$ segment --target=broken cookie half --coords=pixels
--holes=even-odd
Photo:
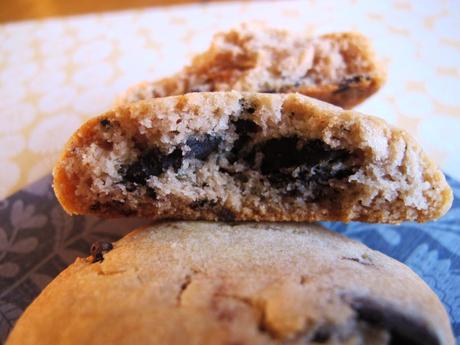
[[[360,103],[377,91],[386,79],[381,65],[377,62],[368,39],[359,33],[335,33],[314,37],[304,34],[299,35],[283,30],[257,26],[243,25],[241,27],[216,35],[209,49],[194,58],[191,64],[175,75],[153,82],[144,82],[129,89],[118,101],[123,103],[158,97],[162,97],[200,91],[228,91],[232,90],[254,92],[279,93],[298,92],[346,108],[350,108]]]
[[[238,221],[254,220],[281,221],[357,221],[396,223],[408,220],[423,222],[441,217],[449,208],[452,201],[452,193],[442,173],[407,133],[388,125],[380,119],[339,108],[299,94],[274,94],[217,92],[213,93],[192,93],[181,96],[153,99],[121,106],[88,121],[72,136],[54,170],[54,187],[59,200],[67,212],[74,214],[93,214],[101,216],[144,216],[156,219],[166,218]]]

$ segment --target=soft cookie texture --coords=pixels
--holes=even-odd
[[[347,111],[299,94],[269,94],[222,92],[218,93],[192,93],[187,95],[153,99],[121,106],[87,122],[72,136],[54,170],[54,186],[57,198],[70,214],[93,214],[101,216],[146,216],[155,219],[165,218],[214,220],[301,221],[336,220],[398,223],[405,220],[426,221],[442,216],[451,205],[452,193],[442,173],[405,132],[391,127],[381,120],[355,112]]]
[[[298,35],[282,30],[258,26],[243,25],[240,28],[217,34],[208,50],[194,58],[191,64],[175,75],[153,82],[144,82],[129,89],[118,101],[122,103],[199,91],[242,91],[276,93],[298,92],[346,108],[350,108],[360,103],[378,90],[384,82],[385,75],[375,58],[368,39],[359,33],[338,33],[328,34],[313,38],[306,35]]]
[[[298,344],[397,345],[453,345],[454,341],[447,314],[436,296],[422,280],[406,266],[361,244],[315,225],[264,223],[233,224],[196,222],[166,222],[135,231],[113,245],[114,249],[104,254],[102,261],[94,262],[94,258],[79,259],[56,278],[29,307],[18,321],[6,345],[81,345],[105,344],[120,345],[183,345],[233,344],[246,345]]]

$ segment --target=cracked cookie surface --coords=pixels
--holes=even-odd
[[[154,97],[162,97],[200,91],[231,91],[281,93],[298,92],[346,108],[350,108],[360,103],[377,91],[384,82],[385,75],[375,58],[368,39],[359,33],[335,33],[314,37],[294,34],[284,30],[248,25],[244,25],[239,28],[215,35],[210,48],[205,52],[195,57],[192,63],[176,75],[153,82],[144,82],[131,88],[119,98],[118,103],[133,102]]]
[[[143,345],[206,344],[272,345],[276,344],[421,345],[453,345],[454,341],[446,313],[437,297],[421,279],[406,266],[359,243],[315,225],[286,223],[257,223],[235,224],[196,222],[164,222],[134,231],[113,245],[113,249],[105,254],[103,261],[93,262],[92,258],[79,259],[56,278],[31,305],[17,323],[6,345],[77,344]]]
[[[451,206],[452,194],[442,173],[406,132],[391,127],[379,119],[339,108],[299,94],[270,94],[227,92],[208,93],[204,92],[149,100],[121,106],[87,122],[70,139],[54,171],[54,187],[59,200],[68,213],[107,216],[143,216],[159,219],[163,218],[216,220],[301,221],[334,220],[396,223],[407,220],[422,222],[440,217]]]

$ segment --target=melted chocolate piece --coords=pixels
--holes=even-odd
[[[96,241],[91,245],[90,249],[90,253],[93,257],[93,263],[97,262],[101,262],[104,260],[103,255],[105,253],[113,249],[113,245],[109,242],[105,241]]]
[[[391,336],[390,345],[439,345],[440,341],[436,334],[424,320],[414,315],[409,315],[396,307],[376,300],[369,297],[351,297],[350,305],[357,313],[358,318],[363,321],[382,327],[388,330]]]
[[[246,134],[255,133],[260,130],[260,127],[253,121],[245,119],[238,119],[238,120],[234,122],[235,127],[236,131],[237,134],[242,135]]]
[[[255,113],[256,109],[256,106],[252,104],[248,101],[245,99],[243,98],[239,100],[240,105],[242,109],[241,110],[242,113],[246,113],[251,114]]]
[[[326,185],[330,179],[341,179],[349,176],[354,173],[354,169],[349,168],[333,169],[333,165],[338,162],[347,160],[351,155],[348,151],[339,149],[333,149],[323,142],[319,140],[313,140],[302,143],[295,137],[272,139],[255,148],[255,151],[259,151],[263,153],[263,158],[260,167],[261,173],[266,176],[274,185],[280,185],[299,180],[303,181],[304,184],[313,183],[321,185]],[[300,166],[304,166],[308,169],[301,171],[296,178],[292,176],[292,170]],[[246,156],[246,161],[254,164],[253,158],[256,154]]]
[[[186,146],[190,147],[190,151],[186,155],[187,159],[191,157],[201,160],[205,160],[212,152],[217,152],[219,144],[222,142],[222,139],[218,137],[209,135],[207,134],[202,138],[190,137],[186,142]]]
[[[145,152],[133,163],[128,166],[123,174],[123,179],[128,182],[132,182],[141,185],[145,185],[148,178],[152,176],[159,176],[163,171],[163,166],[162,161],[164,157],[158,149],[154,148]]]
[[[121,172],[125,185],[128,182],[137,184],[142,186],[146,185],[146,180],[152,176],[158,176],[170,167],[172,167],[177,171],[182,164],[182,150],[176,149],[168,155],[163,155],[157,148],[153,148],[141,154],[141,156],[133,163],[122,168]]]
[[[150,198],[155,200],[157,198],[157,194],[155,190],[156,189],[150,188],[152,187],[147,187],[146,189],[146,193]]]
[[[235,127],[235,131],[238,135],[238,139],[234,142],[229,159],[229,162],[232,163],[236,162],[242,154],[241,152],[250,141],[251,139],[251,135],[257,132],[261,129],[256,123],[250,120],[244,119],[239,119],[233,122]]]
[[[138,186],[145,186],[148,179],[152,176],[159,176],[171,167],[176,171],[181,167],[184,157],[183,153],[181,148],[177,147],[169,154],[165,155],[157,148],[154,147],[147,150],[140,155],[136,161],[128,165],[124,166],[120,169],[120,173],[123,177],[123,183],[127,186],[127,190],[131,192],[135,190]],[[211,153],[216,152],[222,139],[214,136],[206,135],[202,138],[190,137],[185,144],[190,147],[190,151],[185,156],[185,158],[196,158],[204,161]],[[148,190],[147,193],[152,197],[153,193]]]
[[[103,119],[100,121],[100,125],[105,128],[110,128],[112,126],[111,122],[107,119]]]

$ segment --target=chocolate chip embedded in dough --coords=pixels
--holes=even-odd
[[[113,125],[112,124],[108,119],[104,119],[100,120],[100,125],[105,128],[109,128]]]
[[[203,199],[199,199],[201,200],[196,200],[189,204],[190,208],[195,209],[212,208],[217,205],[217,202],[213,200]]]
[[[239,100],[239,101],[241,108],[241,112],[244,113],[252,114],[255,113],[256,109],[256,106],[249,101],[243,98]]]
[[[359,319],[368,323],[387,329],[391,335],[390,345],[441,345],[440,340],[433,329],[428,325],[426,321],[420,318],[416,315],[409,314],[395,306],[373,298],[364,296],[359,296],[351,297],[344,297],[349,300],[351,308],[355,310]]]
[[[148,187],[146,189],[146,193],[151,199],[155,200],[157,198],[157,194],[154,188]]]
[[[245,119],[238,119],[238,120],[234,122],[236,133],[240,135],[243,134],[254,133],[260,130],[260,126],[259,126],[253,121]]]
[[[224,208],[220,208],[216,213],[217,216],[220,221],[228,222],[232,222],[235,221],[236,216],[235,215],[230,209]]]
[[[93,257],[93,263],[101,261],[104,261],[103,254],[113,249],[113,244],[107,241],[96,241],[94,242],[93,242],[90,248],[90,253]]]
[[[128,182],[132,182],[136,183],[140,185],[145,185],[148,178],[152,176],[158,176],[163,172],[162,164],[162,160],[163,156],[159,150],[155,148],[149,150],[141,154],[141,155],[136,161],[131,164],[127,166],[123,174],[123,179]]]
[[[351,88],[355,86],[364,82],[370,83],[372,79],[369,75],[357,75],[350,77],[346,78],[340,82],[337,89],[333,92],[335,94],[345,92],[349,90]]]
[[[330,326],[324,325],[322,326],[321,326],[315,331],[311,341],[315,343],[323,343],[327,342],[330,338],[332,333],[332,330]]]
[[[208,156],[214,152],[217,152],[219,144],[223,141],[221,138],[207,134],[203,138],[197,137],[191,137],[186,141],[186,145],[190,148],[190,151],[186,153],[186,158],[195,158],[201,160],[205,160]]]

